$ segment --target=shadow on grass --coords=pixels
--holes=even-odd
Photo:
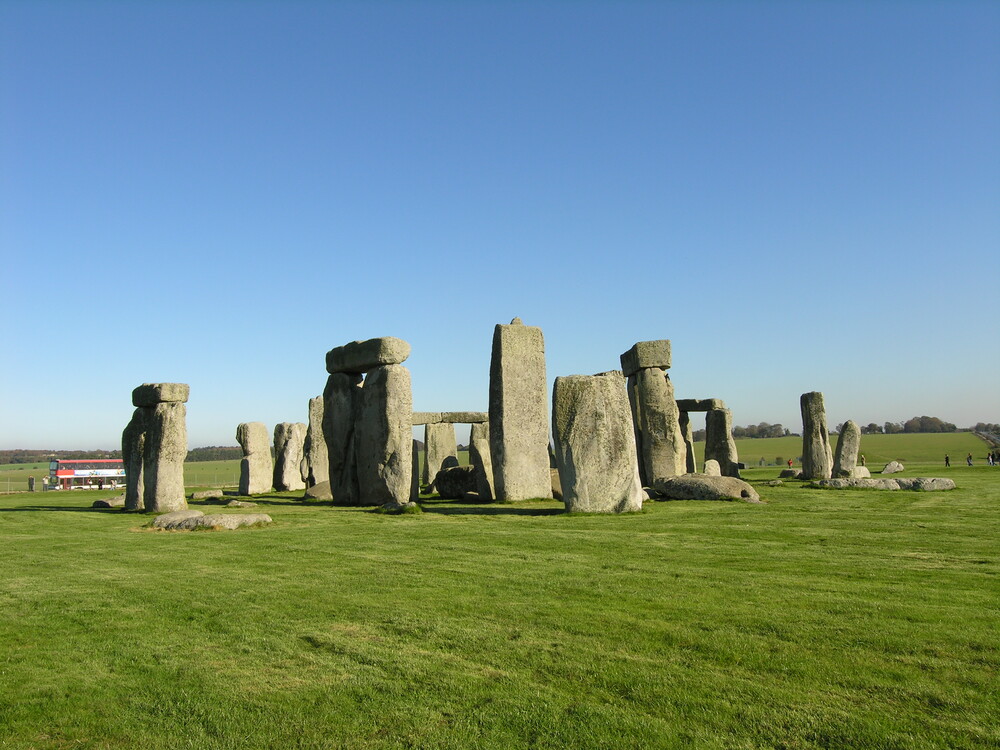
[[[503,505],[459,506],[443,507],[439,504],[422,505],[424,513],[448,515],[512,515],[531,516],[564,515],[566,512],[564,508],[522,508]]]
[[[0,509],[0,513],[28,511],[41,512],[75,512],[98,513],[123,513],[123,508],[102,508],[67,506],[57,506],[29,505],[12,508],[4,508]]]

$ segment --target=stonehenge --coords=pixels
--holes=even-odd
[[[569,512],[617,513],[641,510],[644,495],[639,474],[633,427],[625,380],[620,370],[591,376],[572,376],[556,377],[553,388],[553,434],[563,502]]]
[[[305,480],[308,488],[329,480],[329,463],[326,438],[324,428],[324,399],[322,395],[310,399],[308,405],[308,416],[307,429],[304,447],[304,457],[307,467]]]
[[[706,413],[705,461],[713,459],[718,462],[722,476],[740,478],[737,451],[732,433],[732,419],[730,410],[723,408],[711,408]]]
[[[303,450],[307,426],[303,423],[282,422],[275,426],[274,433],[274,449],[275,455],[273,475],[273,487],[279,491],[289,491],[305,489],[307,484],[302,480],[300,465],[303,457]]]
[[[832,477],[836,478],[854,476],[854,471],[856,467],[860,448],[861,432],[858,424],[851,419],[843,424],[839,434],[833,464]]]
[[[243,452],[240,468],[239,491],[241,495],[259,494],[270,491],[273,481],[273,464],[267,427],[260,422],[238,424],[236,438]]]
[[[458,461],[458,456],[455,427],[453,423],[438,422],[424,424],[424,442],[425,458],[423,466],[422,481],[424,485],[430,484],[439,471],[447,467],[445,463],[448,459],[454,459],[454,466]]]
[[[802,473],[801,478],[807,480],[830,479],[833,471],[833,458],[829,438],[823,394],[818,391],[801,394],[800,405],[803,423]]]
[[[544,339],[540,328],[523,324],[520,318],[514,318],[509,325],[497,324],[494,333],[490,369],[489,400],[490,446],[494,477],[494,495],[498,501],[516,501],[537,498],[552,498],[548,456],[548,413],[544,347]]]
[[[132,402],[136,409],[122,436],[122,451],[126,472],[126,509],[153,512],[167,512],[186,509],[183,466],[187,453],[186,411],[185,404],[189,396],[189,386],[181,383],[145,383],[132,390]]]

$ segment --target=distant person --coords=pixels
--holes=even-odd
[[[860,464],[862,467],[866,466],[866,459],[863,453],[859,456]]]
[[[790,470],[792,468],[793,464],[793,459],[790,458],[787,463]]]
[[[946,467],[950,467],[950,456],[946,454],[945,457],[945,465]]]
[[[972,467],[973,465],[973,458],[971,453],[970,452],[967,456],[967,462],[968,466]]]

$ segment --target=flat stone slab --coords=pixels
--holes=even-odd
[[[379,366],[403,363],[411,353],[410,343],[395,337],[382,337],[361,341],[356,341],[330,350],[326,355],[326,368],[328,373],[364,373]]]
[[[190,495],[190,499],[194,500],[219,499],[223,497],[224,493],[222,489],[214,489],[199,492],[195,492]]]
[[[189,398],[190,387],[186,384],[178,383],[145,383],[132,390],[132,405],[137,407],[154,406],[159,403],[172,402],[187,402]]]
[[[461,424],[473,424],[488,422],[488,412],[442,412],[440,421],[444,423]]]
[[[153,527],[168,530],[190,530],[201,527],[233,530],[245,526],[273,523],[271,517],[266,514],[214,514],[206,515],[199,511],[188,510],[169,513],[157,517],[153,523]]]
[[[227,507],[234,507],[243,508],[256,507],[259,505],[257,503],[248,501],[242,501],[233,499],[224,504]]]
[[[125,507],[125,496],[123,495],[112,497],[113,498],[95,500],[92,504],[91,508],[110,508]]]
[[[945,478],[836,478],[813,481],[810,486],[822,489],[870,489],[893,490],[931,491],[945,491],[955,489],[956,485],[953,480]]]
[[[796,479],[801,478],[802,473],[800,469],[787,468],[789,469],[783,469],[779,474],[779,478],[789,478]]]
[[[412,412],[412,423],[414,426],[431,424],[437,424],[442,422],[442,413],[438,412]]]
[[[721,410],[726,408],[723,399],[708,398],[710,399],[679,399],[676,401],[679,411],[688,412],[705,412],[715,410]]]
[[[634,375],[641,369],[654,368],[667,369],[671,368],[671,345],[669,340],[655,340],[651,341],[638,342],[620,356],[620,360],[624,376],[628,377]]]
[[[891,461],[885,465],[881,473],[884,474],[889,474],[898,473],[904,471],[905,469],[904,465],[898,461]]]
[[[652,489],[661,499],[684,500],[719,500],[730,501],[737,500],[752,503],[761,503],[759,495],[749,483],[737,478],[725,476],[709,476],[693,474],[686,474],[679,476],[655,479],[652,484]]]

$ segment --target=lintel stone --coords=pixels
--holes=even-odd
[[[638,342],[630,349],[621,355],[620,359],[623,373],[626,377],[634,375],[641,369],[654,368],[667,369],[671,368],[671,345],[669,340],[656,340],[650,341]]]
[[[726,408],[723,399],[677,399],[677,405],[680,412],[704,412],[716,410],[723,410]]]
[[[484,412],[444,412],[440,414],[443,423],[464,424],[470,424],[483,423],[488,421],[488,413]]]
[[[442,414],[439,412],[412,412],[412,423],[414,426],[430,424],[436,424],[442,422]]]
[[[401,364],[407,359],[411,351],[410,343],[395,337],[381,337],[362,341],[356,341],[330,350],[326,355],[326,368],[328,373],[363,373],[383,365]]]
[[[176,383],[145,383],[133,389],[132,396],[133,407],[154,406],[159,403],[178,402],[188,402],[190,388],[188,384]]]

